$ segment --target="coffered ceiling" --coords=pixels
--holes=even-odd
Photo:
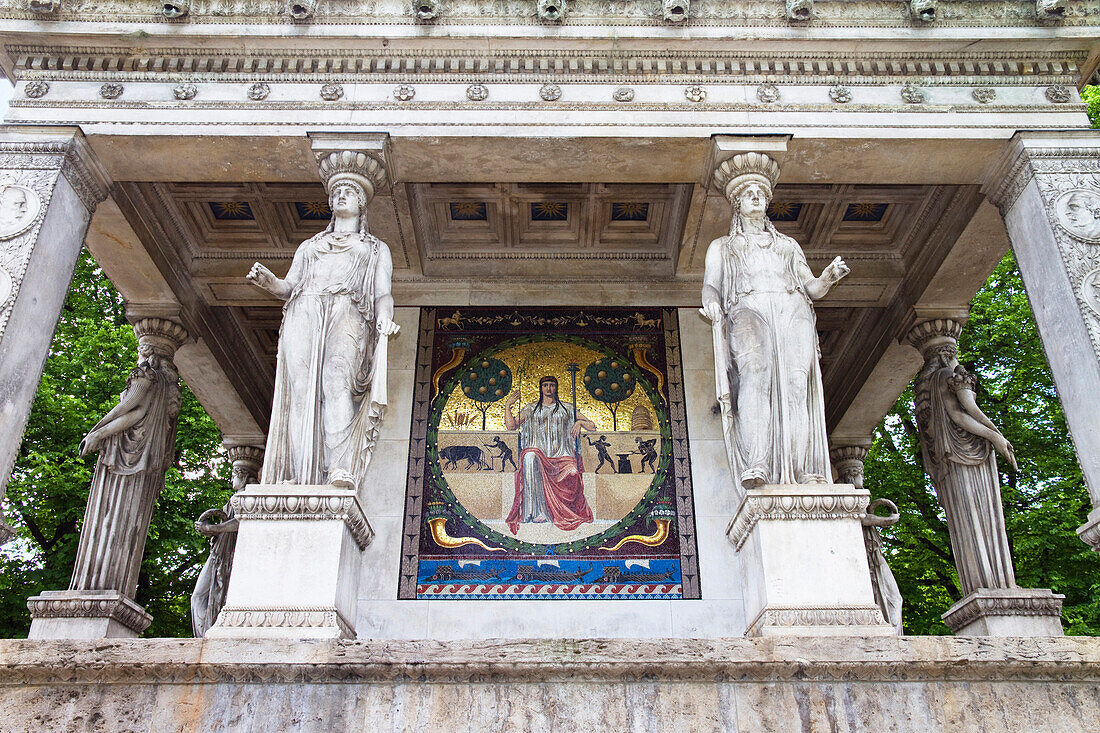
[[[439,292],[460,283],[508,293],[510,302],[543,303],[538,286],[558,284],[555,297],[573,298],[566,305],[631,303],[665,296],[665,305],[696,305],[708,242],[728,231],[731,208],[719,194],[688,183],[617,184],[411,183],[397,185],[372,201],[367,212],[372,232],[391,245],[399,305],[441,304]],[[281,309],[275,300],[243,279],[253,261],[262,261],[278,273],[286,272],[297,244],[323,229],[329,216],[324,190],[319,184],[247,183],[233,184],[125,183],[115,186],[114,198],[182,302],[261,426],[268,418]],[[778,229],[800,241],[815,273],[836,256],[843,256],[853,271],[817,309],[825,386],[831,424],[843,414],[982,199],[974,186],[795,185],[778,185],[769,212]]]

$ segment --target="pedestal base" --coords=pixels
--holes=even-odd
[[[75,639],[136,638],[150,625],[152,618],[143,608],[117,591],[67,590],[63,591],[44,591],[41,595],[29,598],[27,602],[32,618],[28,639]]]
[[[353,491],[326,486],[251,485],[231,498],[233,510],[240,523],[225,606],[206,638],[248,637],[253,638],[355,638],[354,624],[361,553],[374,536]]]
[[[896,634],[875,605],[861,522],[869,502],[869,492],[847,484],[816,484],[808,485],[770,485],[748,490],[726,532],[739,553],[748,624],[746,636],[805,635],[887,636]]]
[[[1022,637],[1029,636],[1064,636],[1060,616],[1063,595],[1053,593],[1048,589],[1013,588],[1009,589],[980,589],[965,597],[950,608],[941,618],[956,635],[965,636]]]
[[[1100,553],[1100,506],[1091,510],[1088,516],[1088,521],[1083,525],[1077,529],[1077,534],[1081,540],[1095,551]]]

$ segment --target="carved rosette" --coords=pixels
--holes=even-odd
[[[926,100],[926,94],[923,89],[908,82],[901,90],[901,97],[906,103],[913,104],[923,104]]]
[[[1047,87],[1044,92],[1045,96],[1050,103],[1060,104],[1069,102],[1072,97],[1069,87],[1059,84]]]
[[[617,102],[628,102],[633,101],[635,94],[634,88],[629,87],[618,87],[613,94],[613,99]]]
[[[466,88],[466,98],[472,101],[483,101],[488,98],[489,94],[488,88],[484,84],[477,83],[470,85]]]
[[[50,87],[48,83],[44,81],[30,81],[25,83],[24,88],[24,93],[28,98],[37,99],[45,96],[48,92]]]
[[[176,100],[184,101],[193,99],[196,97],[198,90],[196,85],[192,84],[178,84],[173,89],[173,95]]]
[[[541,86],[539,93],[540,98],[545,101],[556,101],[560,99],[562,95],[562,91],[559,85],[551,83],[548,83]]]
[[[341,84],[327,83],[320,88],[320,96],[323,100],[331,102],[341,99],[344,95],[344,89]]]
[[[990,104],[996,97],[996,90],[990,87],[982,87],[980,88],[975,88],[972,92],[973,99],[981,104]]]
[[[767,104],[777,102],[780,98],[781,94],[777,85],[773,83],[766,83],[759,86],[757,90],[757,98],[762,102]]]
[[[101,85],[99,93],[102,98],[108,100],[113,100],[122,96],[124,89],[123,85],[119,83],[109,82]]]
[[[360,549],[365,549],[373,539],[374,533],[363,513],[360,503],[352,492],[326,487],[296,494],[280,488],[278,492],[266,493],[260,488],[234,495],[231,500],[234,515],[241,521],[254,520],[342,520]]]
[[[702,86],[696,85],[685,87],[685,96],[688,101],[695,103],[700,103],[706,100],[707,96],[707,92]]]
[[[775,486],[748,490],[727,528],[727,536],[737,550],[741,549],[755,527],[762,520],[784,521],[801,520],[851,520],[860,521],[866,513],[870,494],[865,490],[833,485],[822,484],[784,487],[786,491],[777,493]]]
[[[399,101],[408,101],[414,98],[415,94],[415,88],[409,84],[401,84],[396,87],[393,92],[393,97]]]
[[[840,85],[836,85],[830,88],[829,93],[830,99],[835,102],[843,104],[851,101],[852,97],[851,90],[847,87]]]
[[[252,83],[247,92],[247,96],[254,101],[261,101],[267,98],[270,93],[270,87],[267,83]]]
[[[132,600],[113,590],[83,590],[79,591],[48,591],[28,599],[27,604],[32,619],[45,618],[110,618],[139,635],[151,624],[152,617]]]

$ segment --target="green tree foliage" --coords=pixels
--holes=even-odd
[[[30,621],[25,598],[43,591],[68,588],[96,456],[78,457],[78,444],[86,432],[116,403],[136,358],[136,339],[125,317],[123,300],[88,255],[82,253],[57,328],[7,493],[6,514],[18,537],[0,550],[0,637],[25,637]],[[176,461],[167,473],[165,489],[157,501],[142,564],[136,598],[154,618],[145,636],[190,637],[189,596],[207,551],[207,541],[193,530],[193,520],[205,509],[223,504],[230,494],[227,463],[220,458],[220,433],[190,391],[184,386],[176,446]]]
[[[634,392],[634,382],[629,367],[624,367],[617,358],[604,357],[592,363],[586,368],[583,383],[588,392],[597,400],[605,404],[613,418],[613,431],[617,431],[617,411],[622,401],[626,399]]]
[[[1020,469],[1016,472],[998,455],[1007,532],[1012,546],[1018,586],[1047,587],[1065,595],[1063,622],[1068,634],[1100,635],[1100,558],[1075,536],[1075,528],[1083,523],[1091,505],[1015,260],[1009,253],[971,303],[971,316],[960,339],[960,362],[978,378],[978,403],[1014,446]],[[866,485],[874,497],[884,496],[896,502],[903,517],[897,525],[883,532],[888,558],[905,600],[904,615],[906,634],[949,634],[939,616],[961,596],[943,512],[923,471],[910,388],[902,395],[878,430],[866,464]]]
[[[1087,86],[1082,89],[1081,94],[1082,99],[1087,106],[1087,112],[1092,128],[1100,128],[1100,87],[1094,86]]]
[[[461,377],[461,388],[466,397],[472,400],[482,416],[482,430],[486,430],[486,416],[489,406],[510,392],[512,384],[511,370],[505,362],[495,358],[487,357],[478,362],[471,363]]]

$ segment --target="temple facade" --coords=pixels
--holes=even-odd
[[[637,0],[176,0],[0,0],[0,68],[16,88],[0,133],[0,497],[10,474],[75,262],[84,245],[127,302],[140,353],[119,403],[84,440],[98,462],[72,584],[31,598],[31,639],[0,643],[0,729],[93,729],[92,712],[111,730],[527,729],[853,730],[1093,730],[1100,715],[1100,644],[1061,636],[1060,595],[1016,585],[1004,535],[995,456],[1012,450],[974,401],[973,381],[952,357],[969,302],[1010,247],[1016,255],[1093,503],[1077,534],[1100,552],[1100,425],[1091,395],[1100,394],[1100,142],[1078,93],[1100,66],[1100,4],[1091,0]],[[198,525],[215,547],[195,593],[195,640],[138,639],[150,617],[134,600],[135,574],[174,431],[181,377],[222,431],[238,493]],[[944,615],[955,638],[900,637],[900,602],[876,531],[896,519],[861,482],[873,431],[915,376],[925,466],[944,505],[966,596]]]

